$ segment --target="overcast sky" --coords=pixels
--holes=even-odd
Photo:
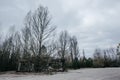
[[[28,11],[33,10],[31,11],[35,10],[41,3],[43,6],[47,6],[50,12],[50,15],[52,15],[52,23],[55,25],[57,25],[57,30],[61,31],[62,30],[68,30],[70,34],[75,35],[77,36],[79,43],[80,50],[85,49],[86,53],[86,55],[91,55],[93,52],[95,48],[107,48],[116,46],[120,41],[120,0],[0,0],[0,31],[6,33],[9,28],[14,25],[16,26],[14,27],[18,30],[23,27],[24,18]]]

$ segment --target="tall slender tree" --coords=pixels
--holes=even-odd
[[[69,39],[69,35],[67,31],[62,31],[59,37],[59,52],[58,53],[62,61],[62,67],[64,72],[66,70],[66,66],[65,57],[67,55],[67,51],[69,46],[68,45]]]

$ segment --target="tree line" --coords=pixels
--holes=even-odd
[[[52,68],[53,69],[58,70],[65,71],[68,69],[75,69],[91,67],[119,67],[120,65],[119,57],[118,56],[116,50],[112,48],[104,50],[98,49],[96,49],[93,55],[93,58],[87,58],[83,49],[82,58],[80,53],[78,41],[75,35],[73,36],[72,36],[67,32],[69,31],[61,31],[59,35],[56,36],[55,32],[56,28],[56,26],[52,25],[51,21],[51,17],[49,14],[48,8],[46,7],[40,6],[33,12],[31,11],[26,15],[24,23],[24,28],[19,31],[12,32],[11,34],[7,35],[7,37],[3,39],[1,35],[0,42],[0,71],[31,71],[40,72],[45,71]]]

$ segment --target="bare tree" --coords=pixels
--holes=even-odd
[[[69,50],[70,48],[70,52],[72,63],[72,67],[76,69],[79,68],[79,64],[78,60],[79,54],[78,42],[76,36],[74,36],[70,38],[70,45]]]
[[[74,36],[70,38],[70,49],[71,53],[70,51],[72,61],[74,60],[72,59],[78,58],[79,54],[78,42],[76,37]]]
[[[22,39],[23,53],[23,58],[29,59],[31,54],[30,53],[30,38],[31,36],[29,27],[25,26],[25,28],[23,28],[22,33]]]
[[[55,27],[50,24],[51,22],[51,18],[50,18],[48,9],[45,7],[41,6],[32,14],[31,18],[32,16],[32,22],[31,20],[32,24],[32,27],[33,35],[36,41],[38,49],[38,51],[39,57],[42,53],[41,52],[42,46],[44,42],[51,34],[55,29]]]
[[[25,31],[23,31],[27,34],[26,36],[26,41],[28,41],[30,42],[30,49],[34,55],[35,58],[35,56],[39,58],[36,58],[36,59],[38,63],[36,64],[38,69],[39,68],[41,67],[39,66],[42,66],[40,62],[43,60],[42,57],[43,59],[44,51],[42,50],[46,50],[45,47],[46,49],[46,45],[44,44],[48,39],[49,41],[49,38],[53,32],[56,28],[55,26],[51,25],[51,20],[48,9],[45,7],[41,6],[34,12],[29,12],[26,17],[26,20],[25,25],[28,31],[29,32]],[[30,35],[30,39],[27,37],[28,34],[30,34],[29,37]],[[48,52],[46,51],[45,51],[46,53]],[[28,44],[27,42],[25,43]],[[28,38],[29,40],[27,40]],[[41,58],[42,60],[40,60]]]
[[[62,61],[62,66],[64,72],[66,68],[65,64],[66,66],[65,61],[65,56],[67,55],[68,45],[69,40],[69,36],[67,31],[63,31],[63,33],[62,31],[59,37],[59,52],[58,53]]]
[[[13,51],[12,52],[13,48],[13,35],[11,35],[7,37],[6,38],[3,42],[2,45],[2,59],[1,60],[2,70],[5,71],[9,69],[9,60],[11,57],[11,55]],[[7,66],[7,68],[4,67]]]
[[[93,55],[94,57],[94,61],[93,64],[94,62],[94,67],[104,67],[104,60],[103,53],[101,49],[96,49]]]
[[[24,42],[26,42],[28,46],[29,46],[29,50],[31,50],[28,52],[31,52],[33,57],[35,57],[38,52],[37,51],[37,43],[35,39],[35,37],[33,31],[33,23],[32,16],[32,12],[31,11],[29,12],[28,13],[25,18],[25,19],[24,23],[25,21],[24,25],[25,27],[22,32],[24,35],[23,36],[25,41]],[[26,39],[27,40],[25,40],[25,39]],[[28,45],[28,44],[29,44],[30,45]]]

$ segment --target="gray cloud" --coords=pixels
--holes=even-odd
[[[33,10],[35,9],[41,4],[48,7],[51,15],[53,16],[52,24],[54,24],[58,26],[58,29],[56,30],[60,31],[65,29],[69,31],[72,34],[77,36],[80,44],[80,49],[86,49],[86,55],[91,55],[91,54],[95,48],[104,48],[113,46],[113,47],[119,43],[120,39],[119,35],[120,33],[120,14],[120,0],[50,0],[52,1],[46,0],[11,0],[13,1],[7,0],[1,0],[0,3],[0,21],[2,25],[2,28],[0,25],[0,27],[4,32],[12,25],[16,25],[16,28],[19,29],[23,26],[23,21],[25,16],[29,10]]]

